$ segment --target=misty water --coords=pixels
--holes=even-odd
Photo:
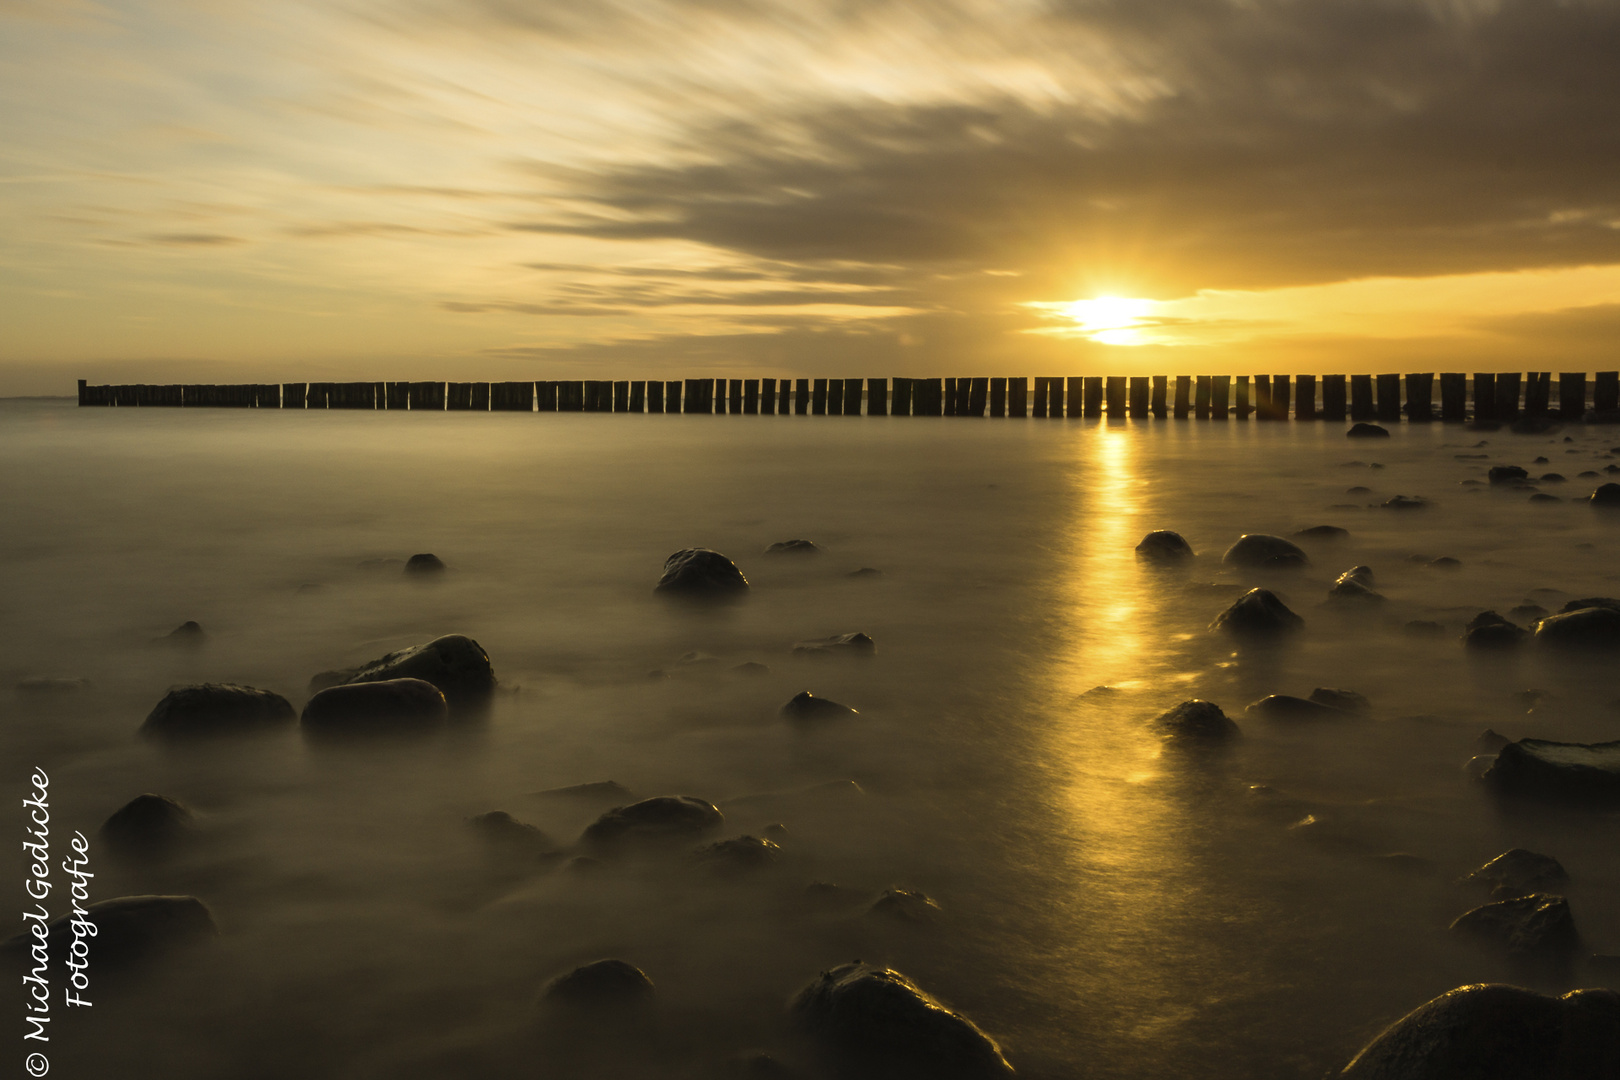
[[[1464,768],[1482,730],[1584,743],[1620,738],[1613,665],[1544,666],[1535,653],[1471,661],[1457,637],[1477,611],[1620,593],[1619,526],[1583,504],[1620,433],[1577,425],[1533,437],[1447,425],[1399,426],[1389,441],[1348,441],[1340,424],[75,409],[69,401],[0,402],[0,665],[5,754],[15,791],[36,764],[50,772],[53,823],[91,835],[95,899],[138,893],[196,894],[210,906],[221,934],[210,946],[121,974],[90,967],[92,1008],[56,1016],[51,1071],[61,1077],[706,1076],[746,1050],[805,1065],[784,1017],[787,998],[824,968],[856,958],[893,966],[985,1028],[1024,1077],[1321,1078],[1398,1015],[1462,983],[1511,980],[1550,990],[1601,984],[1601,972],[1527,972],[1445,928],[1488,897],[1456,879],[1514,845],[1557,856],[1587,951],[1620,953],[1620,851],[1612,812],[1499,805]],[[136,738],[141,721],[172,684],[225,680],[277,691],[301,708],[312,675],[453,632],[487,648],[501,685],[489,717],[423,743],[311,746],[293,725],[271,736],[176,748]],[[609,779],[636,797],[686,793],[716,802],[727,818],[715,840],[779,825],[780,860],[750,874],[718,875],[690,858],[691,843],[582,866],[566,862],[583,828],[618,799],[545,792]],[[572,1034],[547,1024],[538,994],[550,977],[604,956],[639,965],[657,985],[656,1016],[631,1030]],[[93,834],[129,798],[150,790],[180,800],[198,815],[193,841],[165,862],[118,863]],[[653,594],[666,555],[692,545],[726,552],[754,586],[741,604],[695,609]],[[1255,584],[1274,588],[1308,625],[1288,648],[1241,652],[1206,627],[1228,602]],[[1220,555],[1243,532],[1287,534],[1324,523],[1351,530],[1292,573],[1230,570]],[[1244,731],[1222,754],[1172,753],[1149,721],[1195,696],[1220,703]],[[1243,715],[1248,702],[1321,687],[1359,690],[1374,706],[1364,719],[1289,725]],[[563,855],[537,864],[501,863],[465,822],[494,809],[539,827]],[[1503,462],[1566,475],[1557,504],[1465,483]],[[1191,568],[1165,571],[1137,562],[1132,547],[1152,528],[1178,529],[1199,553]],[[853,705],[859,716],[806,730],[777,713],[801,689]],[[1388,601],[1347,611],[1324,605],[1335,575],[1368,564]],[[919,925],[866,912],[881,890],[925,892],[939,916]],[[877,643],[870,659],[794,656],[793,643],[860,630]],[[435,552],[450,570],[426,583],[400,572],[412,553]],[[826,549],[819,558],[767,558],[769,544],[802,536]],[[89,679],[75,693],[12,692],[20,679]],[[157,640],[188,619],[210,634],[197,650]],[[1408,512],[1378,505],[1398,493],[1432,500]],[[1411,619],[1444,624],[1437,638],[1403,632]]]

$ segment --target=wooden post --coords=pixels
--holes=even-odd
[[[1196,376],[1196,393],[1194,405],[1194,414],[1196,419],[1203,420],[1210,419],[1212,410],[1212,377],[1207,375]],[[1178,397],[1181,390],[1178,386]]]
[[[943,415],[942,391],[942,380],[937,378],[915,380],[913,384],[913,415],[938,417]]]
[[[889,410],[888,395],[888,380],[884,378],[868,378],[866,382],[867,390],[867,415],[872,416],[888,415]]]
[[[1533,372],[1528,375],[1525,391],[1524,415],[1532,417],[1545,417],[1549,411],[1551,387],[1550,372]]]
[[[812,405],[811,410],[812,415],[827,415],[828,379],[813,379]]]
[[[86,395],[87,380],[77,379],[78,403],[79,408],[87,405]]]
[[[1168,376],[1158,375],[1152,377],[1152,387],[1150,407],[1150,412],[1155,418],[1164,419],[1168,414]]]
[[[1193,376],[1176,376],[1175,381],[1175,387],[1171,415],[1176,419],[1187,419],[1192,410]],[[1207,375],[1205,380],[1205,401],[1207,410]]]
[[[1376,378],[1377,395],[1376,408],[1377,419],[1386,422],[1398,422],[1401,415],[1401,376],[1397,374],[1379,374]]]
[[[683,386],[681,380],[665,380],[665,386],[663,407],[665,414],[677,414],[681,413],[682,399],[681,395]]]
[[[1350,375],[1351,393],[1350,419],[1358,422],[1371,421],[1376,418],[1373,396],[1373,383],[1371,375]]]
[[[1433,417],[1432,409],[1433,373],[1408,373],[1405,377],[1405,414],[1409,422],[1430,422]]]
[[[1467,377],[1465,373],[1440,373],[1441,401],[1441,419],[1445,422],[1458,422],[1466,420],[1467,412]]]
[[[1593,406],[1595,411],[1608,413],[1620,408],[1620,371],[1595,372]]]
[[[536,411],[544,413],[550,413],[560,411],[560,400],[562,396],[562,384],[555,380],[543,380],[535,382]],[[477,387],[475,383],[474,389],[473,406],[475,410],[479,407],[477,403]]]
[[[1049,395],[1048,400],[1048,418],[1060,418],[1065,415],[1064,405],[1065,391],[1065,379],[1061,377],[1049,377],[1048,382]]]
[[[1247,420],[1253,411],[1253,406],[1251,406],[1249,376],[1236,376],[1236,417],[1240,420]]]
[[[1230,404],[1232,393],[1232,377],[1224,375],[1211,376],[1210,410],[1209,419],[1224,421],[1230,419]]]
[[[984,417],[986,413],[989,385],[989,377],[975,377],[970,380],[969,396],[965,415],[976,417]]]
[[[729,414],[739,415],[743,412],[744,389],[743,379],[727,379],[727,410]]]
[[[700,393],[696,379],[686,379],[683,383],[682,413],[698,413],[700,405]]]
[[[447,388],[446,403],[447,410],[465,411],[470,409],[471,401],[471,383],[450,383]],[[365,407],[371,407],[369,403]],[[365,384],[369,388],[369,384]]]
[[[283,383],[282,388],[282,408],[287,409],[305,409],[305,398],[307,390],[307,384],[301,383]],[[184,403],[183,396],[180,403]]]
[[[612,411],[616,413],[624,413],[630,411],[629,405],[630,385],[628,380],[616,380],[611,383],[612,393]]]
[[[1584,371],[1574,373],[1559,373],[1559,415],[1565,419],[1580,419],[1586,412],[1586,381]]]
[[[1008,380],[1008,396],[1007,413],[1008,417],[1028,418],[1028,377],[1010,378]]]
[[[1346,376],[1339,374],[1337,375],[1325,375],[1322,379],[1322,402],[1321,417],[1326,420],[1343,422],[1348,416],[1346,388]]]
[[[913,401],[914,379],[907,377],[894,377],[893,382],[894,389],[891,405],[891,415],[900,416],[911,416],[913,412]]]
[[[852,416],[860,416],[862,412],[863,384],[863,379],[845,379],[843,415]]]
[[[1473,378],[1473,414],[1475,421],[1496,419],[1495,402],[1495,373],[1475,372]]]
[[[1084,385],[1084,377],[1072,376],[1063,380],[1063,415],[1076,418],[1081,417],[1083,413]]]
[[[989,416],[1005,418],[1007,410],[1007,378],[990,378],[988,404]]]
[[[1501,421],[1514,421],[1520,417],[1521,374],[1516,373],[1497,373],[1495,381],[1495,418]]]
[[[1254,410],[1257,420],[1267,420],[1274,419],[1272,411],[1270,377],[1265,375],[1257,375],[1253,377],[1254,387]]]
[[[1129,378],[1129,416],[1134,419],[1144,419],[1150,416],[1150,381],[1148,377],[1142,376],[1134,376]]]
[[[747,415],[758,415],[760,410],[760,379],[745,379],[743,385],[742,412]]]
[[[763,378],[759,381],[760,387],[760,414],[775,415],[778,409],[777,392],[777,380],[773,378]]]
[[[1289,418],[1291,399],[1291,378],[1287,375],[1273,375],[1271,387],[1271,408],[1273,420],[1285,421]]]
[[[1104,378],[1099,376],[1085,376],[1082,382],[1082,415],[1086,418],[1097,418],[1101,416],[1104,396]]]
[[[663,395],[664,385],[662,381],[652,380],[639,383],[632,383],[632,411],[636,406],[635,396],[637,389],[641,391],[646,413],[663,413]]]
[[[1316,375],[1297,375],[1295,379],[1295,417],[1299,420],[1313,420],[1317,418]]]
[[[826,415],[843,415],[844,396],[843,387],[844,379],[827,379],[826,384]]]
[[[1120,376],[1108,376],[1106,380],[1106,399],[1108,420],[1119,420],[1124,419],[1127,413],[1127,378]]]
[[[1047,417],[1049,390],[1047,377],[1034,377],[1034,386],[1032,415],[1036,417]]]

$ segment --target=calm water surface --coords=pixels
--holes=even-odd
[[[1446,934],[1447,922],[1484,899],[1454,880],[1515,844],[1561,858],[1577,923],[1596,952],[1620,952],[1620,848],[1614,815],[1504,812],[1462,771],[1481,730],[1582,742],[1620,738],[1613,668],[1468,661],[1455,637],[1478,610],[1620,592],[1619,530],[1573,500],[1549,505],[1461,484],[1500,462],[1568,475],[1557,495],[1586,495],[1620,433],[1577,427],[1537,437],[1428,425],[1368,445],[1329,425],[746,417],[79,410],[65,402],[0,402],[0,691],[5,759],[16,791],[36,763],[49,771],[57,823],[89,832],[136,793],[158,791],[195,809],[199,837],[180,858],[151,867],[97,858],[96,896],[189,892],[207,901],[222,931],[217,947],[120,981],[92,972],[95,1007],[56,1024],[52,1074],[67,1077],[701,1076],[744,1049],[796,1060],[782,1005],[820,969],[857,957],[894,966],[977,1020],[1027,1077],[1312,1078],[1335,1068],[1388,1021],[1457,984],[1531,977]],[[427,745],[331,749],[282,735],[182,751],[137,741],[135,729],[172,683],[227,680],[272,689],[303,705],[310,675],[447,633],[471,634],[489,651],[503,687],[488,723]],[[568,848],[607,802],[537,793],[610,778],[637,795],[697,794],[726,811],[725,837],[783,824],[781,864],[747,877],[714,878],[677,851],[582,871],[493,867],[464,819],[504,809]],[[607,955],[637,963],[659,987],[657,1021],[629,1037],[569,1041],[536,1027],[538,989],[554,974]],[[727,552],[754,584],[747,602],[717,612],[673,607],[651,593],[665,555],[691,545]],[[1205,627],[1244,587],[1272,586],[1308,621],[1300,642],[1282,651],[1239,654]],[[1244,726],[1240,745],[1212,759],[1165,753],[1148,721],[1191,696],[1217,701]],[[1323,523],[1352,532],[1292,575],[1223,569],[1220,553],[1243,532],[1288,533]],[[1323,686],[1359,690],[1375,707],[1364,721],[1291,727],[1242,716],[1251,700]],[[781,703],[805,688],[857,707],[859,719],[807,733],[777,718]],[[1200,554],[1190,570],[1166,573],[1138,564],[1131,549],[1150,528],[1178,529]],[[942,910],[934,926],[905,925],[862,913],[889,886],[924,891]],[[1388,603],[1349,614],[1322,605],[1334,575],[1370,564]],[[878,655],[865,663],[795,658],[793,642],[853,631],[872,635]],[[41,699],[9,688],[39,675],[90,679],[85,692]],[[450,565],[438,583],[406,581],[399,561],[428,550]],[[767,559],[768,544],[801,536],[826,548],[819,559]],[[194,652],[153,643],[188,618],[211,634]],[[1396,493],[1434,501],[1408,513],[1376,506]],[[810,881],[839,883],[846,899],[808,900]],[[1447,626],[1435,640],[1401,632],[1415,618]],[[1448,573],[1413,560],[1445,555],[1464,564]],[[1552,691],[1531,713],[1516,692]]]

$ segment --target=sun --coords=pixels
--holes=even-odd
[[[1092,340],[1111,345],[1135,345],[1145,343],[1137,327],[1142,319],[1151,313],[1154,302],[1148,299],[1102,296],[1093,299],[1073,301],[1063,306],[1063,314],[1077,323],[1079,330]]]

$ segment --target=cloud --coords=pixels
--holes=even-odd
[[[247,243],[246,239],[239,237],[210,233],[168,233],[151,235],[143,237],[148,243],[167,246],[190,247],[205,247],[230,246]]]

